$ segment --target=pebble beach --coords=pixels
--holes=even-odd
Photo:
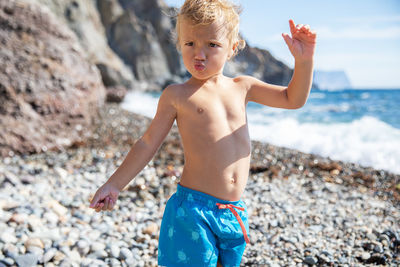
[[[133,143],[143,134],[150,122],[148,118],[124,110],[115,104],[106,104],[100,115],[95,132],[87,142],[73,144],[62,152],[48,151],[33,155],[15,155],[0,159],[0,266],[157,266],[158,234],[166,201],[175,191],[183,166],[183,155],[178,132],[175,125],[151,162],[121,193],[114,211],[97,213],[89,207],[89,202],[98,187],[102,185],[120,164]],[[258,142],[252,142],[252,161],[246,190],[243,199],[249,209],[250,243],[246,248],[241,266],[400,266],[400,175],[317,156]]]

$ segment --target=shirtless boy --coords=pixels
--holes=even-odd
[[[102,187],[98,189],[89,206],[97,211],[113,209],[120,191],[142,170],[151,159],[161,144],[176,119],[184,150],[185,165],[176,191],[167,202],[160,230],[158,260],[160,266],[217,266],[239,266],[248,238],[248,223],[246,207],[241,198],[248,178],[251,149],[246,116],[246,104],[251,101],[277,108],[296,109],[305,105],[312,84],[313,58],[316,42],[316,33],[310,30],[309,25],[295,25],[293,21],[289,21],[291,35],[281,34],[295,60],[295,66],[293,76],[287,87],[272,85],[248,76],[232,78],[222,75],[225,62],[233,57],[244,45],[244,41],[240,40],[238,7],[226,0],[186,0],[177,17],[177,47],[181,52],[184,64],[191,76],[185,83],[170,85],[163,92],[159,100],[156,114],[149,127],[141,138],[137,140],[121,165]]]

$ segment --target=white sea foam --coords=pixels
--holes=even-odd
[[[323,99],[327,96],[323,93],[320,93],[314,92],[310,94],[309,98],[312,99]]]
[[[301,123],[296,119],[292,117],[286,116],[286,110],[280,109],[256,109],[248,108],[248,114],[250,135],[253,140],[265,141],[272,144],[296,149],[308,153],[313,153],[331,158],[337,160],[360,163],[365,166],[371,166],[377,169],[383,169],[391,171],[395,173],[400,173],[400,130],[393,127],[373,117],[365,116],[360,119],[347,123],[331,123],[327,122],[321,123]],[[126,97],[122,105],[124,109],[150,117],[154,117],[156,110],[159,97],[140,92],[131,92]],[[346,103],[335,107],[343,111],[348,109]],[[322,109],[328,109],[333,107],[326,106]]]
[[[328,124],[306,123],[300,123],[295,119],[291,118],[275,120],[274,122],[266,124],[257,123],[253,123],[249,113],[249,129],[251,138],[255,140],[264,141],[276,145],[297,149],[304,152],[317,154],[323,156],[329,157],[332,159],[358,163],[367,166],[371,166],[377,169],[384,169],[400,174],[400,130],[393,127],[373,117],[363,117],[350,123],[334,123]]]
[[[362,93],[361,95],[361,99],[366,99],[370,98],[370,94],[368,93]]]
[[[133,91],[128,93],[125,97],[123,102],[121,105],[122,108],[132,112],[140,114],[148,117],[153,118],[156,113],[158,101],[158,97],[156,96],[150,95],[150,94],[138,91]]]

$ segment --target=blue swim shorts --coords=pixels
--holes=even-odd
[[[182,186],[178,183],[176,193],[171,196],[166,205],[161,225],[159,240],[158,259],[158,264],[162,266],[216,266],[218,261],[225,267],[234,266],[239,266],[246,245],[249,241],[247,233],[249,232],[248,221],[248,216],[245,204],[242,200],[236,201],[228,201],[222,200],[201,192]]]

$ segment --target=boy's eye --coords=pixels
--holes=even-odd
[[[210,43],[209,46],[212,47],[218,47],[218,45],[214,43]]]
[[[193,42],[186,42],[185,45],[188,46],[193,46]]]

